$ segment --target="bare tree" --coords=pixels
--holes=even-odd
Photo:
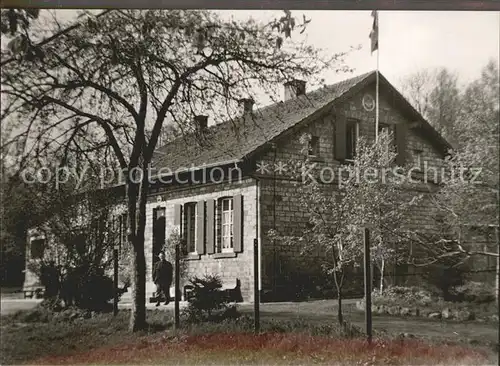
[[[133,332],[146,326],[145,298],[146,266],[144,247],[149,168],[164,123],[168,120],[185,133],[193,131],[193,116],[208,113],[220,122],[234,116],[238,100],[254,95],[258,89],[275,96],[277,85],[296,77],[312,80],[320,71],[333,67],[342,70],[342,53],[323,58],[320,51],[291,39],[291,31],[304,28],[287,11],[284,17],[268,24],[262,24],[252,19],[244,22],[227,21],[210,11],[113,10],[98,19],[94,15],[82,19],[78,26],[41,45],[28,44],[30,57],[24,52],[18,54],[13,62],[2,62],[2,129],[14,124],[10,140],[2,142],[5,149],[16,143],[20,146],[20,167],[44,163],[42,156],[56,157],[64,162],[69,151],[85,154],[98,149],[107,149],[125,174],[128,221],[128,241],[133,249],[132,304],[130,328]]]
[[[417,265],[423,266],[449,258],[457,257],[464,261],[472,257],[490,257],[499,259],[498,249],[480,247],[468,240],[468,232],[473,228],[482,228],[485,235],[490,235],[490,241],[498,247],[499,193],[499,134],[498,121],[500,116],[498,62],[490,61],[483,69],[481,76],[466,87],[461,96],[462,105],[458,110],[455,123],[456,149],[452,151],[445,161],[445,170],[447,174],[442,178],[439,191],[432,197],[434,210],[432,214],[436,222],[440,223],[438,232],[434,234],[417,232],[417,241],[421,249],[420,256],[414,259]],[[497,282],[498,280],[498,263],[497,265]]]
[[[445,68],[439,68],[435,69],[426,69],[418,71],[408,76],[402,80],[402,87],[403,93],[417,110],[446,138],[453,143],[457,142],[456,129],[456,125],[461,107],[461,95],[458,83],[458,75]]]

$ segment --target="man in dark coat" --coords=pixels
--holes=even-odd
[[[170,302],[170,287],[172,282],[173,276],[173,268],[172,264],[165,259],[165,255],[162,251],[159,255],[160,260],[156,263],[154,268],[153,275],[153,280],[157,288],[156,294],[157,298],[157,302],[156,306],[160,305],[161,298],[162,294],[165,298],[165,306]]]

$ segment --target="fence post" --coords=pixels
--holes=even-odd
[[[179,244],[175,244],[175,282],[174,289],[175,287],[174,302],[174,324],[175,330],[178,330],[180,325],[180,318],[179,299],[178,293],[179,295],[180,279],[179,277],[180,273],[179,265],[180,261],[180,248]],[[167,295],[170,296],[170,294]]]
[[[370,345],[372,341],[372,320],[371,297],[371,293],[372,281],[371,270],[370,247],[370,234],[368,228],[364,228],[364,258],[365,290],[365,316],[366,328],[367,340]]]
[[[254,329],[255,333],[260,333],[260,302],[259,279],[259,256],[258,239],[255,238],[254,241],[254,295]]]
[[[113,250],[113,257],[114,277],[114,291],[113,312],[114,316],[116,316],[118,312],[118,248],[116,245]]]

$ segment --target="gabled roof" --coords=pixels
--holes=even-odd
[[[185,135],[157,149],[153,158],[152,167],[158,169],[167,168],[172,171],[189,169],[197,167],[220,165],[246,159],[269,142],[275,139],[311,116],[333,106],[333,103],[350,97],[371,83],[375,81],[376,73],[372,71],[313,91],[299,97],[287,101],[274,104],[255,111],[249,115],[209,127],[204,134],[204,143],[200,144],[200,138],[194,134]],[[399,103],[412,120],[420,122],[419,127],[425,129],[438,144],[447,150],[451,147],[384,77],[379,73],[379,80],[380,86],[392,92],[393,100]]]

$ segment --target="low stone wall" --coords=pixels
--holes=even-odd
[[[470,310],[445,308],[440,311],[427,308],[394,306],[382,305],[372,305],[372,313],[376,314],[409,317],[409,316],[424,317],[432,319],[440,319],[462,321],[470,321],[474,320],[479,321],[491,321],[498,322],[499,320],[498,315],[492,315],[486,318],[476,316],[476,314]],[[365,312],[365,300],[356,301],[356,309]]]

